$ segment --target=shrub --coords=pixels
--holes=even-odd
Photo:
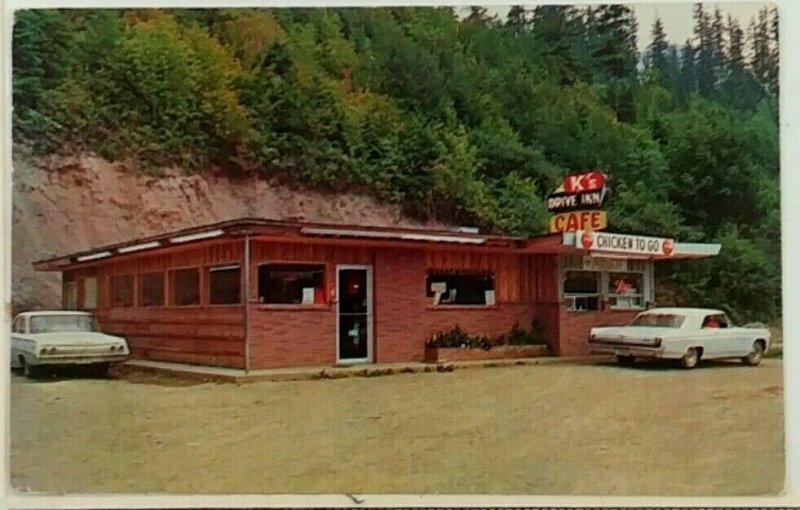
[[[457,325],[450,330],[437,332],[427,341],[426,346],[433,348],[480,348],[488,350],[495,346],[506,345],[539,345],[546,344],[543,334],[545,329],[539,320],[533,319],[530,329],[524,329],[517,323],[507,332],[494,337],[483,335],[471,335],[467,333]]]

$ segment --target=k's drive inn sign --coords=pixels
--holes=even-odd
[[[674,240],[667,238],[662,238],[616,234],[579,230],[576,234],[575,247],[590,251],[594,251],[655,256],[672,256],[674,252]]]
[[[547,205],[548,211],[555,214],[550,221],[550,233],[573,232],[579,230],[601,230],[607,227],[607,217],[605,211],[599,210],[604,202],[609,192],[606,175],[598,170],[565,176],[561,185],[552,193],[548,196]]]

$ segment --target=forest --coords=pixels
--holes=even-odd
[[[479,227],[484,231],[521,235],[547,232],[546,197],[567,173],[599,169],[611,176],[613,193],[607,207],[610,231],[672,237],[679,241],[722,243],[721,254],[713,259],[658,264],[658,303],[724,307],[737,321],[775,321],[781,314],[778,99],[778,12],[765,8],[745,25],[718,10],[695,4],[693,37],[681,44],[670,44],[660,19],[651,28],[652,40],[643,53],[638,52],[636,12],[626,5],[512,7],[502,19],[483,8],[172,9],[166,10],[32,10],[15,12],[13,52],[13,143],[37,154],[90,151],[109,159],[133,162],[142,171],[157,174],[160,167],[176,165],[198,173],[215,166],[233,175],[258,175],[326,191],[357,190],[401,205],[410,216]]]

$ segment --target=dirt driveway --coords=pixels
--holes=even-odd
[[[755,370],[736,363],[705,364],[690,372],[662,366],[621,367],[606,363],[586,365],[563,364],[463,370],[449,373],[400,374],[386,377],[244,384],[177,384],[162,380],[97,380],[85,378],[32,382],[13,375],[11,419],[11,481],[15,489],[52,492],[287,493],[428,493],[702,495],[776,494],[782,489],[784,471],[782,365],[779,360],[767,360]]]

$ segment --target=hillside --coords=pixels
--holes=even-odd
[[[364,195],[422,221],[477,225],[487,231],[530,236],[547,230],[545,199],[567,173],[599,169],[611,176],[613,195],[607,206],[609,230],[723,244],[721,255],[713,260],[663,266],[660,288],[673,290],[671,302],[725,307],[737,320],[769,320],[780,315],[780,257],[778,85],[779,49],[777,9],[764,9],[751,21],[729,18],[721,9],[694,5],[694,37],[680,47],[669,43],[660,20],[651,27],[652,41],[643,55],[637,50],[637,18],[626,5],[512,7],[504,20],[477,6],[459,14],[452,8],[27,10],[16,13],[13,37],[13,138],[18,147],[28,147],[40,161],[91,153],[113,163],[119,182],[139,182],[169,212],[185,189],[197,194],[198,215],[165,212],[164,222],[178,225],[238,199],[235,193],[204,201],[222,181],[288,183],[325,197]],[[115,189],[104,172],[96,172],[95,193],[116,213],[136,224],[137,209],[124,207],[127,185]],[[162,168],[185,168],[187,185]],[[47,180],[59,173],[52,168],[38,180],[44,198]],[[103,226],[104,237],[113,237],[118,229]],[[129,232],[150,229],[146,220]],[[162,186],[176,194],[158,195]]]
[[[165,170],[159,177],[146,176],[143,172],[90,155],[40,158],[18,156],[14,161],[12,233],[12,292],[14,309],[61,307],[60,274],[37,272],[30,267],[33,261],[112,243],[235,218],[256,216],[266,218],[370,225],[419,226],[423,224],[406,219],[397,206],[382,204],[371,198],[353,194],[339,194],[332,196],[298,187],[288,188],[257,177],[234,180],[212,171],[192,175],[178,169]]]

